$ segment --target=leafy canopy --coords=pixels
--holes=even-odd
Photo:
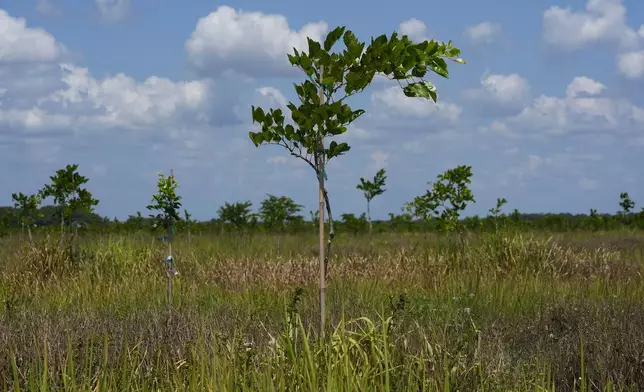
[[[297,220],[297,215],[303,208],[303,206],[298,204],[291,198],[284,196],[279,197],[269,194],[267,198],[261,202],[259,213],[260,216],[265,225],[270,228],[277,227],[283,228],[287,224]]]
[[[631,211],[635,206],[635,202],[632,200],[627,192],[622,192],[624,193],[620,193],[620,200],[619,205],[622,209],[622,214],[627,214],[631,212]]]
[[[306,81],[293,85],[300,101],[299,105],[289,102],[287,106],[291,113],[292,124],[287,122],[281,109],[271,109],[267,112],[260,107],[251,106],[253,122],[261,125],[261,131],[248,133],[254,145],[271,144],[282,146],[294,156],[304,160],[320,175],[321,163],[346,153],[351,148],[347,143],[332,141],[327,147],[321,148],[321,142],[324,138],[344,134],[351,123],[365,113],[363,109],[354,110],[344,102],[347,98],[364,90],[377,74],[406,84],[402,90],[407,97],[420,97],[437,101],[436,89],[432,82],[422,79],[429,70],[445,78],[449,77],[446,58],[462,64],[460,50],[452,46],[452,42],[442,43],[433,40],[414,43],[405,35],[394,33],[389,37],[383,35],[371,40],[369,45],[358,40],[354,33],[342,26],[329,32],[323,44],[308,38],[308,53],[300,52],[294,48],[294,55],[288,55],[290,63],[303,71],[307,77]],[[341,39],[345,47],[342,52],[331,52],[332,48]],[[323,90],[324,103],[320,103],[319,88]]]
[[[21,192],[18,193],[12,193],[12,199],[14,202],[14,206],[18,211],[18,218],[21,224],[28,226],[33,224],[36,218],[44,216],[38,209],[41,202],[40,195],[26,195]]]
[[[176,191],[178,187],[178,183],[173,175],[166,177],[163,173],[159,173],[157,184],[157,193],[152,196],[152,204],[146,206],[147,210],[158,213],[148,215],[155,220],[154,227],[161,227],[165,229],[171,229],[173,225],[181,220],[179,212],[182,205],[180,201],[182,197],[177,195]]]
[[[415,197],[413,201],[406,204],[406,209],[413,215],[421,218],[425,220],[432,216],[437,217],[440,227],[445,231],[453,230],[458,228],[460,214],[466,207],[468,202],[475,202],[472,191],[467,187],[471,182],[472,173],[471,166],[462,165],[448,170],[437,176],[437,181],[433,183],[427,183],[432,186],[424,195]]]
[[[360,184],[357,185],[356,189],[363,191],[364,196],[368,202],[372,200],[375,196],[377,196],[382,194],[387,190],[384,188],[386,179],[385,169],[380,169],[374,177],[372,181],[368,181],[361,177],[360,180]]]
[[[252,202],[248,201],[236,202],[231,204],[227,202],[219,208],[218,213],[220,220],[226,223],[230,223],[238,229],[242,229],[250,223],[253,217],[251,210]]]
[[[78,164],[68,165],[64,168],[56,171],[56,175],[50,177],[51,183],[46,185],[40,192],[40,198],[45,199],[48,197],[53,197],[55,203],[63,208],[62,213],[64,218],[70,219],[73,212],[77,211],[92,212],[94,207],[100,202],[96,199],[94,199],[91,193],[81,186],[90,180],[77,172]]]

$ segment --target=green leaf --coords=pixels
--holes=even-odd
[[[251,140],[255,145],[257,148],[263,141],[263,136],[261,132],[256,132],[258,133],[253,132],[249,132],[249,136]]]
[[[435,103],[437,99],[436,87],[429,81],[422,81],[408,84],[403,90],[404,94],[408,97],[422,97],[428,99],[432,99]]]
[[[347,129],[346,127],[337,127],[333,128],[330,128],[327,130],[327,134],[328,133],[335,136],[338,135],[345,133]]]
[[[263,123],[265,116],[264,110],[260,107],[256,108],[252,106],[251,105],[253,122]]]
[[[322,81],[323,86],[324,85],[331,86],[336,82],[336,78],[333,76],[325,76]]]
[[[327,52],[331,50],[334,45],[340,38],[344,32],[345,28],[344,26],[339,26],[327,34],[327,36],[324,42],[324,48]]]
[[[328,150],[327,151],[327,155],[328,159],[341,155],[346,152],[350,150],[350,146],[346,143],[342,143],[338,144],[337,142],[333,141],[332,141],[329,146]]]
[[[423,64],[416,64],[413,69],[411,74],[415,77],[422,78],[426,75],[427,69],[425,65]]]
[[[434,58],[430,64],[430,68],[436,73],[441,76],[445,78],[449,78],[447,67],[447,65],[444,59],[440,58]]]
[[[322,49],[320,43],[314,40],[309,37],[307,37],[308,46],[309,50],[308,56],[312,59],[317,59],[320,57]]]
[[[387,37],[385,34],[381,34],[383,35],[378,36],[373,43],[374,48],[378,48],[382,46],[387,43]],[[392,37],[393,39],[393,34]]]

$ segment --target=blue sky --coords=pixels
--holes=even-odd
[[[9,205],[12,192],[36,192],[59,167],[78,162],[80,172],[90,178],[87,188],[99,198],[98,214],[121,218],[145,209],[156,187],[156,174],[174,169],[186,207],[198,220],[214,217],[220,204],[250,199],[256,208],[267,193],[290,196],[310,210],[317,207],[316,181],[311,169],[272,146],[255,147],[249,139],[251,104],[275,108],[295,98],[292,86],[302,76],[288,64],[286,55],[293,46],[302,47],[308,36],[318,40],[337,25],[345,25],[363,39],[397,30],[415,40],[430,39],[453,40],[468,64],[453,64],[449,81],[431,77],[438,87],[439,104],[405,98],[396,84],[379,79],[351,104],[367,111],[341,139],[352,144],[352,151],[330,163],[328,188],[335,214],[365,211],[365,199],[355,187],[360,177],[372,177],[381,166],[388,170],[388,191],[373,201],[373,217],[382,219],[425,190],[427,182],[446,169],[461,164],[473,165],[473,189],[477,201],[466,213],[485,214],[499,196],[508,199],[508,208],[528,212],[586,212],[591,208],[614,213],[620,192],[628,191],[639,207],[644,206],[643,166],[644,136],[644,2],[633,0],[600,0],[578,1],[538,0],[528,2],[455,0],[450,2],[410,1],[398,7],[373,7],[373,2],[329,0],[321,7],[295,0],[216,2],[197,0],[187,2],[148,0],[0,0],[0,179],[0,205]]]

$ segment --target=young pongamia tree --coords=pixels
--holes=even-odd
[[[127,220],[126,221],[127,226],[132,227],[132,226],[136,228],[137,230],[141,230],[144,226],[145,219],[140,211],[136,211],[136,215],[129,215]]]
[[[360,180],[360,184],[357,185],[356,189],[363,191],[364,196],[367,202],[367,218],[369,230],[369,238],[371,243],[373,229],[370,211],[370,203],[373,198],[384,193],[387,190],[384,188],[386,180],[385,169],[380,169],[374,177],[372,181],[366,180],[361,177]]]
[[[489,209],[490,214],[493,219],[495,227],[495,232],[498,236],[499,232],[499,222],[503,216],[502,212],[502,208],[507,202],[508,201],[504,198],[497,198],[496,203],[496,207],[492,208]]]
[[[623,209],[619,213],[622,217],[623,223],[626,224],[628,223],[628,216],[632,210],[635,206],[635,202],[632,200],[627,192],[621,192],[620,195],[620,199],[619,206]]]
[[[243,236],[244,230],[251,222],[254,215],[251,210],[252,202],[248,201],[236,202],[231,204],[226,201],[218,210],[219,219],[224,223],[229,223]]]
[[[437,182],[427,184],[432,186],[424,195],[416,197],[412,202],[406,203],[407,210],[415,216],[425,219],[431,216],[436,216],[441,230],[446,232],[455,231],[459,234],[463,251],[465,246],[463,228],[459,220],[461,212],[466,208],[468,202],[475,202],[472,191],[467,187],[471,182],[472,173],[471,166],[462,165],[448,170],[437,176]]]
[[[167,235],[160,239],[168,242],[168,255],[165,260],[166,266],[166,273],[168,286],[167,291],[168,308],[171,309],[172,301],[173,277],[178,275],[174,261],[172,244],[172,240],[175,233],[175,224],[180,221],[179,211],[181,207],[181,196],[177,195],[176,191],[179,186],[171,169],[171,174],[167,177],[161,173],[158,174],[157,188],[157,193],[152,196],[152,204],[145,207],[150,211],[157,213],[148,215],[154,220],[154,228],[162,228]]]
[[[341,215],[341,219],[344,227],[356,237],[360,231],[364,230],[364,226],[368,226],[368,222],[365,213],[361,213],[360,217],[356,217],[354,213],[345,213]]]
[[[313,232],[314,234],[317,233],[317,227],[316,222],[319,222],[319,210],[316,209],[315,211],[311,210],[309,211],[309,215],[310,215],[313,228]]]
[[[73,213],[79,211],[88,212],[92,212],[95,206],[100,202],[93,198],[92,194],[86,189],[80,187],[90,180],[77,172],[78,167],[77,163],[72,165],[66,165],[65,169],[56,170],[56,175],[50,177],[51,183],[46,185],[40,192],[40,196],[42,200],[52,196],[55,202],[60,207],[61,243],[64,239],[65,227],[66,224],[71,225],[72,217]]]
[[[14,202],[14,208],[18,210],[17,216],[22,229],[26,228],[28,233],[29,242],[32,247],[33,245],[33,240],[31,228],[34,224],[37,218],[42,217],[42,213],[38,211],[41,201],[40,196],[36,194],[34,195],[26,195],[21,192],[12,194],[12,199]]]
[[[188,237],[188,241],[190,244],[191,240],[191,228],[196,222],[197,221],[192,219],[192,215],[185,209],[184,210],[184,223],[187,231]]]
[[[279,234],[277,247],[278,249],[278,253],[281,252],[281,236],[286,228],[287,225],[295,221],[298,213],[302,210],[303,206],[298,204],[292,199],[286,196],[277,197],[269,194],[266,199],[262,201],[259,210],[259,214],[265,227],[270,230],[277,230]]]
[[[369,45],[359,41],[353,32],[343,27],[337,27],[328,33],[323,43],[307,38],[308,53],[293,49],[294,54],[287,55],[290,63],[306,73],[306,81],[294,85],[300,104],[290,102],[287,106],[293,123],[286,123],[282,109],[271,109],[267,112],[259,107],[252,107],[253,122],[261,125],[261,131],[248,133],[254,145],[273,144],[285,148],[290,154],[307,163],[312,169],[318,180],[320,220],[320,253],[320,332],[324,335],[326,311],[325,299],[326,285],[326,273],[331,244],[334,237],[332,211],[325,186],[326,174],[325,168],[330,160],[349,151],[351,147],[345,142],[331,141],[327,147],[325,140],[343,134],[351,123],[366,112],[361,109],[354,110],[346,103],[346,99],[362,91],[370,85],[376,75],[383,75],[400,83],[405,80],[406,84],[402,89],[407,97],[420,97],[437,101],[436,87],[429,80],[422,80],[429,70],[443,77],[448,78],[447,58],[460,63],[465,63],[459,58],[460,50],[452,46],[452,42],[444,43],[432,40],[414,43],[406,35],[400,36],[395,32],[389,37],[383,35],[371,40]],[[324,208],[328,214],[329,238],[325,250],[324,233]],[[333,47],[342,39],[345,49],[341,52],[332,52]]]
[[[589,211],[589,222],[592,230],[595,231],[599,230],[603,225],[603,219],[601,215],[599,215],[597,209],[592,209],[592,207]]]
[[[265,226],[270,229],[277,229],[282,231],[286,228],[287,224],[295,220],[298,213],[302,210],[303,206],[298,204],[292,199],[286,196],[277,197],[269,194],[266,199],[262,201],[259,210],[259,214]]]

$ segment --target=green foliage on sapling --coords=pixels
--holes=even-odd
[[[61,209],[61,236],[63,236],[65,224],[71,224],[72,214],[77,211],[92,212],[94,208],[99,202],[87,189],[80,187],[90,180],[77,172],[78,167],[77,163],[72,165],[66,165],[65,169],[56,170],[56,175],[50,177],[51,183],[46,185],[39,193],[41,200],[52,197],[54,201]]]
[[[179,211],[182,205],[180,196],[176,192],[179,185],[171,171],[171,175],[167,177],[162,173],[158,173],[157,192],[152,197],[152,203],[146,206],[146,209],[153,213],[148,216],[154,220],[153,229],[162,228],[166,231],[167,236],[160,239],[168,242],[168,256],[164,261],[167,268],[166,273],[168,281],[168,291],[167,295],[169,308],[172,304],[172,278],[178,273],[174,266],[174,261],[172,243],[176,223],[180,222]]]
[[[632,200],[627,192],[621,192],[620,195],[620,199],[619,206],[623,209],[619,213],[621,216],[624,224],[628,224],[629,222],[628,217],[632,210],[635,206],[635,202]]]
[[[21,192],[12,194],[12,199],[14,202],[14,208],[18,210],[17,217],[21,226],[27,228],[30,243],[33,244],[33,240],[32,236],[31,227],[35,224],[35,220],[43,216],[42,212],[39,211],[39,207],[41,203],[41,199],[38,194],[26,195]]]
[[[462,229],[459,219],[461,213],[466,207],[469,202],[475,202],[472,191],[467,187],[471,182],[472,173],[471,166],[462,165],[448,170],[437,176],[437,181],[433,183],[429,182],[431,188],[427,190],[425,194],[414,198],[413,201],[406,203],[405,208],[414,216],[427,220],[432,217],[436,218],[439,229],[446,232],[457,231],[462,238]]]
[[[599,230],[604,224],[604,222],[603,217],[599,215],[597,209],[593,209],[591,208],[589,212],[589,222],[592,230],[595,231]]]
[[[37,218],[42,217],[42,214],[38,210],[42,200],[38,194],[26,195],[21,192],[18,193],[12,193],[12,201],[14,201],[14,208],[18,210],[17,217],[20,224],[27,227],[32,226]]]
[[[236,202],[231,204],[226,201],[218,210],[219,219],[223,222],[231,224],[241,233],[252,222],[254,215],[251,211],[252,202],[248,201],[243,202]]]
[[[352,213],[341,213],[341,219],[346,230],[350,232],[355,236],[357,236],[359,232],[363,230],[368,223],[365,213],[362,213],[358,218]]]
[[[367,215],[366,215],[369,227],[369,234],[371,237],[373,228],[370,211],[370,203],[373,198],[382,194],[386,191],[385,186],[386,180],[385,169],[379,169],[372,181],[366,180],[361,177],[360,180],[360,184],[358,184],[356,188],[362,191],[365,198],[367,202]]]
[[[452,42],[444,43],[432,40],[414,43],[405,35],[401,36],[394,32],[390,37],[380,35],[368,44],[359,41],[353,32],[343,27],[337,27],[328,33],[323,44],[308,38],[308,54],[294,49],[294,55],[288,55],[290,63],[304,72],[307,78],[303,83],[293,85],[300,101],[298,105],[291,102],[287,105],[292,122],[288,124],[281,109],[264,110],[260,107],[252,107],[253,122],[261,125],[261,131],[248,133],[251,140],[256,146],[271,144],[283,147],[292,155],[304,161],[312,168],[319,180],[325,176],[323,169],[330,160],[349,151],[351,147],[345,142],[338,143],[334,140],[326,147],[323,140],[338,136],[346,132],[349,125],[365,113],[362,109],[353,109],[346,103],[346,99],[362,91],[370,85],[377,74],[406,84],[402,89],[407,97],[421,97],[435,102],[437,98],[436,87],[429,81],[423,79],[429,70],[445,78],[449,77],[446,59],[464,63],[459,57],[460,50],[452,46]],[[322,190],[329,220],[329,240],[325,255],[328,259],[330,245],[333,238],[332,213],[326,188]],[[342,52],[331,52],[337,41],[343,41],[345,48]],[[325,100],[320,100],[320,90]]]
[[[496,207],[490,208],[488,211],[490,212],[490,216],[493,218],[495,226],[495,232],[498,236],[499,232],[499,224],[502,219],[504,216],[502,213],[502,208],[507,202],[508,201],[504,198],[497,198],[496,203]]]
[[[266,199],[262,201],[259,210],[259,215],[267,229],[272,229],[276,228],[283,231],[287,225],[295,221],[298,213],[303,210],[303,206],[298,204],[292,199],[286,196],[277,197],[269,194]]]
[[[182,205],[181,200],[181,196],[177,195],[176,191],[178,187],[178,183],[173,175],[167,177],[162,173],[158,173],[157,193],[152,196],[152,203],[145,208],[153,213],[148,216],[154,220],[153,228],[162,228],[167,231],[171,231],[174,225],[181,220],[179,212]]]

